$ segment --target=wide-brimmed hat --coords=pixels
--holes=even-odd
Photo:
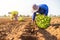
[[[32,10],[37,10],[39,8],[38,5],[34,4],[32,8],[34,9]]]

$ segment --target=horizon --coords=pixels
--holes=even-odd
[[[47,4],[49,8],[49,12],[48,15],[52,14],[53,15],[60,15],[60,7],[59,3],[60,5],[60,0],[37,0],[39,1],[35,0],[0,0],[0,16],[7,15],[8,15],[8,12],[13,11],[18,11],[19,13],[19,15],[28,15],[32,16],[33,13],[31,12],[32,10],[32,5],[35,4],[39,5],[40,4]]]

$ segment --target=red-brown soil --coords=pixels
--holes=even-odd
[[[33,25],[32,20],[31,18],[25,18],[25,20],[21,22],[15,21],[10,21],[10,19],[8,18],[0,18],[0,40],[60,40],[60,18],[56,17],[52,17],[54,18],[51,18],[51,23],[49,24],[51,24],[47,29],[43,29],[39,28],[35,25]]]

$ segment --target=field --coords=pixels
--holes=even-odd
[[[33,25],[32,20],[31,18],[27,17],[25,17],[24,21],[19,22],[17,21],[12,21],[7,17],[0,17],[0,40],[60,40],[60,18],[58,17],[52,17],[51,20],[50,26],[46,29],[40,29],[35,25]]]

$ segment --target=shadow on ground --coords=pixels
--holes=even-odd
[[[42,34],[44,35],[42,36],[46,39],[44,40],[57,40],[57,37],[53,35],[52,35],[44,29],[39,29],[38,32]]]
[[[24,40],[38,40],[37,37],[29,36],[21,36],[21,39]]]
[[[60,24],[50,24],[50,26],[54,27],[55,25],[55,29],[59,28]]]

